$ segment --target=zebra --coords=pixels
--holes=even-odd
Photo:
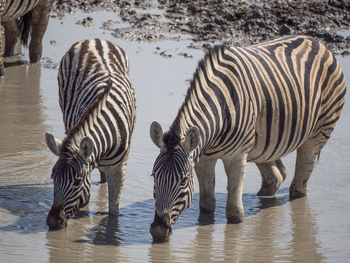
[[[109,210],[109,215],[118,215],[120,194],[124,181],[132,133],[134,128],[136,115],[136,102],[135,93],[129,80],[129,62],[124,50],[108,41],[95,39],[81,41],[74,44],[63,57],[60,63],[58,75],[59,93],[59,104],[62,111],[66,136],[63,141],[56,139],[52,134],[46,133],[45,137],[48,148],[59,158],[53,167],[51,176],[54,184],[54,193],[53,204],[46,221],[50,229],[64,228],[67,224],[67,220],[80,208],[84,206],[89,202],[90,192],[90,173],[94,168],[98,168],[100,172],[106,176],[108,186]]]
[[[150,129],[151,140],[161,150],[153,165],[155,209],[154,220],[149,228],[154,241],[165,241],[169,239],[174,224],[181,213],[190,206],[193,196],[194,186],[193,167],[196,173],[199,184],[200,211],[213,213],[216,203],[214,194],[215,182],[215,166],[218,159],[222,160],[227,178],[227,196],[226,213],[227,223],[241,223],[244,218],[242,199],[243,180],[247,162],[255,162],[261,174],[262,184],[257,196],[270,196],[274,194],[286,177],[287,172],[280,158],[297,149],[296,171],[289,189],[291,199],[305,196],[307,192],[307,183],[322,148],[330,137],[343,108],[346,90],[344,77],[341,68],[332,53],[322,44],[308,36],[287,36],[246,47],[228,47],[223,45],[212,48],[199,63],[192,79],[184,101],[169,130],[165,134],[159,122],[152,122]]]
[[[4,56],[12,56],[14,53],[14,49],[19,36],[23,45],[27,46],[29,33],[31,29],[31,40],[29,46],[29,51],[30,63],[36,63],[40,60],[42,53],[42,40],[47,28],[50,13],[54,3],[54,0],[0,0],[0,24],[4,25],[5,37],[5,45]],[[2,56],[0,54],[0,76],[4,76],[4,66]],[[0,51],[2,55],[2,37],[0,33]]]

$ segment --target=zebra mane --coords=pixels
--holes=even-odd
[[[178,134],[177,130],[178,128],[173,125],[174,126],[170,127],[170,130],[164,134],[163,141],[166,146],[168,149],[168,150],[176,148],[174,147],[178,145],[179,145],[181,140],[180,136]]]
[[[164,133],[163,141],[168,149],[173,149],[175,146],[180,144],[181,138],[181,126],[180,122],[184,111],[185,106],[191,101],[191,94],[193,90],[197,88],[195,83],[199,78],[199,73],[205,71],[206,63],[212,59],[212,58],[217,57],[219,52],[222,52],[225,47],[224,45],[215,45],[205,54],[204,58],[200,60],[194,73],[188,89],[183,103],[179,110],[177,115],[168,132]]]
[[[91,113],[98,107],[99,103],[103,98],[105,96],[108,94],[111,88],[112,84],[111,80],[109,80],[107,85],[102,88],[102,92],[100,92],[89,106],[80,120],[68,131],[66,136],[64,140],[63,139],[62,149],[66,149],[66,148],[70,143],[72,138],[77,131],[79,131],[84,122],[88,119]]]

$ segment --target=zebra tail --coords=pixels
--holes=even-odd
[[[321,151],[321,150],[320,150],[317,156],[316,162],[318,165],[320,161]]]
[[[32,17],[32,13],[31,11],[20,17],[20,31],[21,43],[25,46],[29,45],[28,44],[28,41],[29,35],[31,28]]]

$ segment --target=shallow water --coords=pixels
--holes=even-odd
[[[197,185],[192,206],[182,215],[176,224],[170,242],[162,244],[153,244],[148,228],[153,219],[154,205],[152,197],[153,181],[150,175],[153,163],[158,151],[149,138],[149,125],[154,120],[159,121],[165,129],[171,124],[183,99],[198,60],[203,56],[203,51],[186,48],[191,43],[183,36],[181,41],[166,41],[151,43],[128,42],[114,38],[109,31],[100,28],[103,21],[114,18],[114,14],[101,12],[93,15],[95,19],[93,26],[85,28],[74,23],[86,15],[79,13],[74,16],[66,16],[63,20],[51,19],[48,30],[44,38],[43,65],[25,65],[6,67],[6,77],[0,80],[0,262],[59,262],[66,261],[119,262],[215,262],[219,261],[240,262],[346,262],[350,256],[350,197],[349,193],[350,151],[350,104],[346,103],[342,116],[329,142],[322,152],[320,160],[310,180],[308,197],[292,201],[288,200],[288,187],[291,182],[295,157],[294,153],[283,160],[290,173],[275,198],[257,198],[256,193],[260,187],[260,176],[254,164],[248,165],[244,188],[245,222],[237,225],[226,225],[225,211],[226,195],[226,180],[222,165],[218,164],[216,185],[217,209],[212,219],[199,214]],[[107,216],[107,196],[106,185],[100,185],[98,172],[93,171],[90,204],[79,212],[70,220],[66,229],[58,231],[48,231],[45,221],[52,202],[53,186],[50,176],[50,171],[56,159],[47,148],[44,141],[44,134],[47,130],[62,140],[64,135],[62,117],[58,104],[57,65],[65,52],[75,41],[96,37],[108,39],[120,45],[129,56],[131,67],[130,79],[136,91],[137,105],[137,119],[127,171],[127,175],[121,198],[119,217]],[[350,81],[350,57],[338,57],[346,76]],[[193,59],[180,56],[183,52],[191,54]],[[168,58],[160,55],[163,50],[172,57]],[[57,45],[49,44],[54,39]]]

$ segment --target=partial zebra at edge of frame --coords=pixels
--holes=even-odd
[[[29,55],[30,63],[35,63],[39,62],[42,54],[42,40],[48,25],[50,13],[55,0],[0,0],[0,25],[4,26],[5,46],[4,50],[2,47],[2,34],[0,34],[0,77],[5,75],[4,69],[3,56],[13,56],[16,43],[20,40],[23,45],[27,46],[29,34],[31,38],[29,45]]]
[[[56,139],[50,134],[46,134],[46,141],[48,148],[59,157],[52,170],[51,176],[54,183],[54,195],[52,207],[47,217],[47,224],[51,230],[66,227],[68,219],[80,208],[84,206],[90,201],[91,170],[98,168],[101,174],[101,181],[105,178],[108,185],[109,214],[118,216],[119,208],[119,200],[124,181],[132,133],[134,128],[136,115],[136,102],[135,93],[129,80],[129,61],[124,51],[118,46],[108,41],[97,39],[79,41],[73,45],[62,58],[58,73],[59,95],[59,102],[62,112],[66,135],[63,141]]]
[[[154,220],[149,229],[155,242],[169,240],[174,224],[182,212],[191,205],[194,188],[194,169],[198,178],[200,199],[199,205],[202,212],[213,213],[216,205],[215,196],[215,166],[218,159],[222,159],[227,177],[227,191],[226,217],[228,223],[241,223],[244,219],[244,212],[242,200],[243,181],[247,162],[255,162],[260,172],[262,181],[258,196],[273,196],[287,176],[287,172],[280,158],[297,149],[295,174],[289,189],[291,199],[302,197],[307,194],[307,184],[315,165],[319,153],[328,140],[340,116],[344,103],[346,90],[344,76],[339,64],[333,54],[322,44],[316,40],[306,36],[285,36],[270,41],[245,47],[237,47],[217,46],[210,50],[199,63],[192,80],[184,101],[170,129],[165,134],[159,123],[153,122],[150,129],[151,138],[160,151],[153,167],[155,210]]]

